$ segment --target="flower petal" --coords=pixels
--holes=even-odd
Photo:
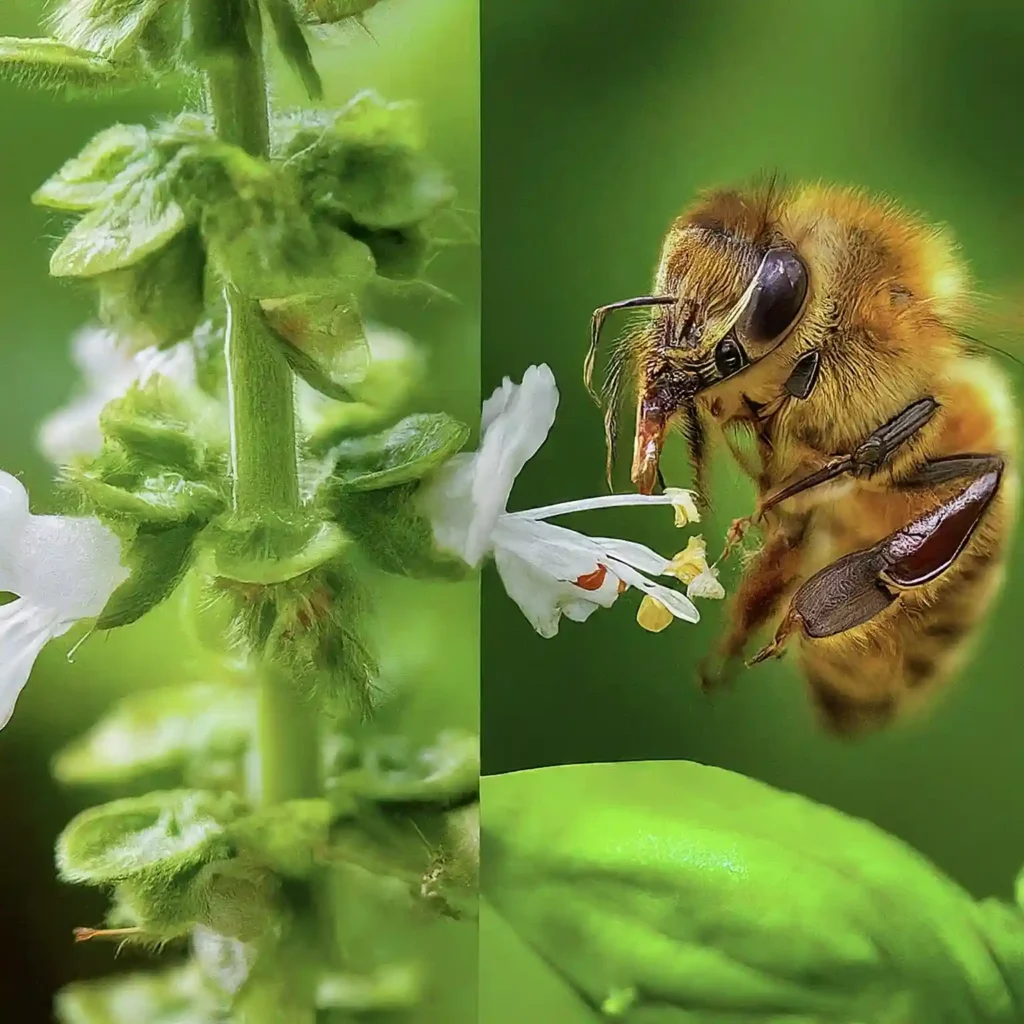
[[[19,537],[12,540],[16,547],[12,553],[13,571],[10,590],[36,605],[51,608],[60,619],[70,621],[99,615],[115,589],[128,578],[129,572],[121,563],[121,543],[115,534],[93,517],[31,516]]]
[[[494,416],[486,427],[477,457],[477,463],[472,495],[476,513],[467,544],[469,555],[478,557],[487,547],[488,539],[499,517],[505,510],[515,479],[525,464],[543,444],[553,424],[558,402],[558,389],[548,366],[532,366],[525,372],[522,383],[516,388],[498,415]]]
[[[100,414],[111,397],[104,394],[89,394],[73,400],[47,417],[39,427],[37,443],[40,451],[51,463],[67,464],[80,455],[98,455],[102,449],[103,437],[100,425]]]
[[[469,565],[476,566],[493,547],[493,532],[506,507],[516,476],[544,442],[554,421],[558,400],[558,392],[553,375],[547,366],[531,366],[525,373],[521,384],[515,385],[507,378],[484,404],[482,419],[482,440],[478,451],[452,466],[451,462],[441,469],[424,491],[425,507],[434,527],[435,539],[448,550],[456,551]],[[469,516],[463,505],[471,505]]]
[[[24,599],[19,599],[0,607],[0,728],[6,725],[12,716],[19,696],[28,680],[35,661],[42,649],[49,640],[67,631],[73,622],[62,620],[58,611],[36,605]]]
[[[497,548],[494,553],[496,567],[507,593],[518,606],[536,631],[543,637],[550,638],[557,634],[561,616],[568,613],[575,621],[584,621],[600,604],[590,599],[592,595],[570,583],[558,580],[508,548]]]
[[[593,538],[593,543],[614,558],[650,575],[663,575],[669,567],[671,563],[656,552],[643,544],[615,538]]]
[[[419,507],[431,522],[435,542],[440,549],[456,555],[473,567],[478,565],[487,550],[469,552],[468,544],[476,513],[472,500],[472,492],[476,469],[477,455],[465,453],[456,455],[445,463],[422,484],[418,499]]]
[[[710,567],[696,576],[687,586],[687,597],[718,600],[725,598],[725,590],[718,578],[718,573],[716,569]]]

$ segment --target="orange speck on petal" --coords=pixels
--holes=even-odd
[[[628,584],[623,580],[619,578],[617,585],[617,594],[621,595],[623,593],[628,589]]]
[[[604,583],[607,576],[608,571],[607,567],[602,564],[598,564],[597,568],[592,572],[588,574],[582,575],[574,581],[575,585],[586,591],[598,591]]]

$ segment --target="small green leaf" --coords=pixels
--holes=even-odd
[[[314,100],[322,98],[323,86],[290,0],[263,0],[268,12],[275,31],[279,47],[284,57],[300,77],[310,98]]]
[[[114,784],[167,771],[185,772],[194,766],[201,768],[218,761],[239,759],[252,743],[256,725],[255,695],[247,688],[225,684],[202,683],[185,686],[164,687],[131,694],[118,701],[103,719],[56,757],[53,774],[64,784]]]
[[[330,803],[323,799],[306,799],[289,801],[262,809],[237,821],[231,828],[231,834],[240,852],[282,876],[301,880],[309,877],[322,860],[327,848],[332,811]]]
[[[93,884],[105,884],[143,877],[171,879],[193,871],[203,865],[230,855],[231,851],[225,828],[240,812],[240,803],[231,794],[200,791],[174,790],[119,800],[86,810],[74,818],[59,837],[57,845],[57,866],[63,880]]]
[[[26,39],[11,37],[0,37],[0,78],[36,87],[55,89],[85,90],[128,85],[135,80],[136,74],[129,66],[112,62],[97,54],[70,46],[55,39],[45,38]]]
[[[417,414],[407,417],[388,430],[374,435],[342,441],[330,452],[335,465],[331,485],[342,493],[374,490],[394,487],[420,479],[462,449],[471,434],[468,427],[445,413]]]
[[[104,198],[116,185],[117,180],[138,162],[148,144],[148,132],[143,126],[117,124],[96,135],[78,155],[65,163],[58,172],[40,187],[32,197],[33,203],[55,209],[77,212],[85,212],[101,204]]]
[[[159,473],[129,482],[124,487],[107,482],[90,471],[71,470],[70,479],[100,517],[121,520],[156,528],[185,524],[191,521],[201,523],[207,521],[224,507],[225,499],[219,490],[205,483],[187,479],[180,474],[171,472]]]
[[[86,214],[70,231],[51,258],[50,271],[53,276],[91,277],[134,266],[165,246],[187,227],[188,222],[184,212],[178,204],[165,198],[159,179],[146,177],[132,183],[124,193],[115,200]]]
[[[416,750],[410,749],[403,739],[389,739],[367,749],[362,769],[340,776],[336,785],[378,802],[431,802],[445,804],[466,798],[477,791],[480,777],[480,759],[479,740],[477,736],[451,729],[441,734],[433,746]]]
[[[149,25],[166,7],[179,4],[179,0],[63,0],[50,18],[55,37],[66,44],[113,59],[124,55]]]
[[[101,980],[75,983],[62,990],[56,997],[55,1009],[60,1024],[206,1024],[215,1019],[218,1008],[216,996],[193,965],[157,973],[134,973]]]

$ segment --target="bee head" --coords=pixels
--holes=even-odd
[[[681,423],[700,473],[703,442],[696,407],[697,396],[738,375],[774,350],[798,323],[808,297],[808,269],[795,248],[775,231],[769,214],[770,200],[758,205],[732,192],[709,196],[694,211],[676,221],[664,242],[653,294],[604,307],[595,313],[585,376],[589,388],[600,330],[606,315],[617,308],[651,307],[650,316],[624,343],[610,373],[607,391],[606,431],[610,445],[614,443],[617,400],[625,364],[630,363],[638,394],[632,481],[642,493],[651,493],[658,478],[658,466],[665,437],[673,423]]]

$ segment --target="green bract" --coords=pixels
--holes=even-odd
[[[138,879],[173,878],[231,854],[224,827],[237,816],[242,806],[231,794],[184,790],[173,790],[120,800],[84,811],[71,821],[58,840],[57,861],[62,879],[93,884],[107,884]]]
[[[330,486],[337,492],[357,492],[392,488],[421,479],[463,448],[470,435],[468,427],[444,413],[411,415],[382,433],[341,442],[331,450],[330,457],[334,463]]]
[[[131,541],[125,560],[131,571],[129,578],[114,591],[96,622],[96,629],[109,629],[127,625],[137,620],[168,598],[187,573],[192,561],[193,545],[199,529],[195,524],[187,523],[160,528],[149,525],[140,528]]]
[[[65,783],[111,784],[166,771],[202,770],[226,759],[237,759],[251,746],[256,726],[256,697],[249,689],[229,684],[203,683],[144,691],[126,696],[116,703],[107,716],[59,755],[53,768],[58,779]]]
[[[483,779],[483,892],[522,938],[575,988],[583,1005],[604,1008],[624,1021],[706,1024],[784,1020],[802,1024],[927,1021],[931,1024],[972,1024],[1019,1021],[1024,998],[1024,924],[1018,911],[1008,911],[994,929],[992,914],[912,850],[867,824],[733,773],[685,762],[567,766]]]
[[[390,573],[418,578],[462,579],[471,571],[464,561],[436,549],[431,522],[418,510],[418,484],[407,485],[365,492],[344,493],[335,497],[331,503],[334,514],[347,533],[379,568]]]

